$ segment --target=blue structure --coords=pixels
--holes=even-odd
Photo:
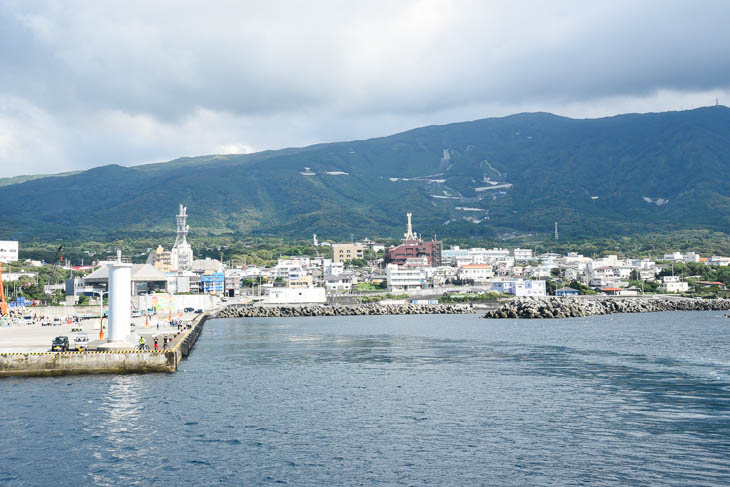
[[[202,292],[208,294],[222,294],[224,290],[225,278],[224,273],[214,273],[212,274],[202,275],[201,280]]]
[[[16,297],[15,301],[9,303],[8,306],[11,308],[21,307],[32,306],[32,300],[26,300],[24,297],[20,296]]]
[[[564,288],[557,289],[555,293],[556,296],[568,297],[571,296],[577,296],[579,295],[579,291],[572,288],[566,287],[562,287]]]

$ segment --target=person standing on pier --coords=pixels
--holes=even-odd
[[[159,351],[158,341],[158,337],[156,335],[154,338],[154,349],[155,351]]]

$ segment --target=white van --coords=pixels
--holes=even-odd
[[[78,350],[80,351],[88,349],[89,339],[88,334],[84,333],[79,333],[73,336],[69,342],[69,350]]]

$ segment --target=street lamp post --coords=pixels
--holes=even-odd
[[[104,295],[108,295],[108,291],[91,291],[95,294],[99,294],[100,310],[100,328],[99,339],[102,340],[104,339],[103,326],[103,297]]]

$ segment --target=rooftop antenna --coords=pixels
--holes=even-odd
[[[559,239],[558,226],[558,222],[556,221],[554,225],[554,239],[557,241]]]

